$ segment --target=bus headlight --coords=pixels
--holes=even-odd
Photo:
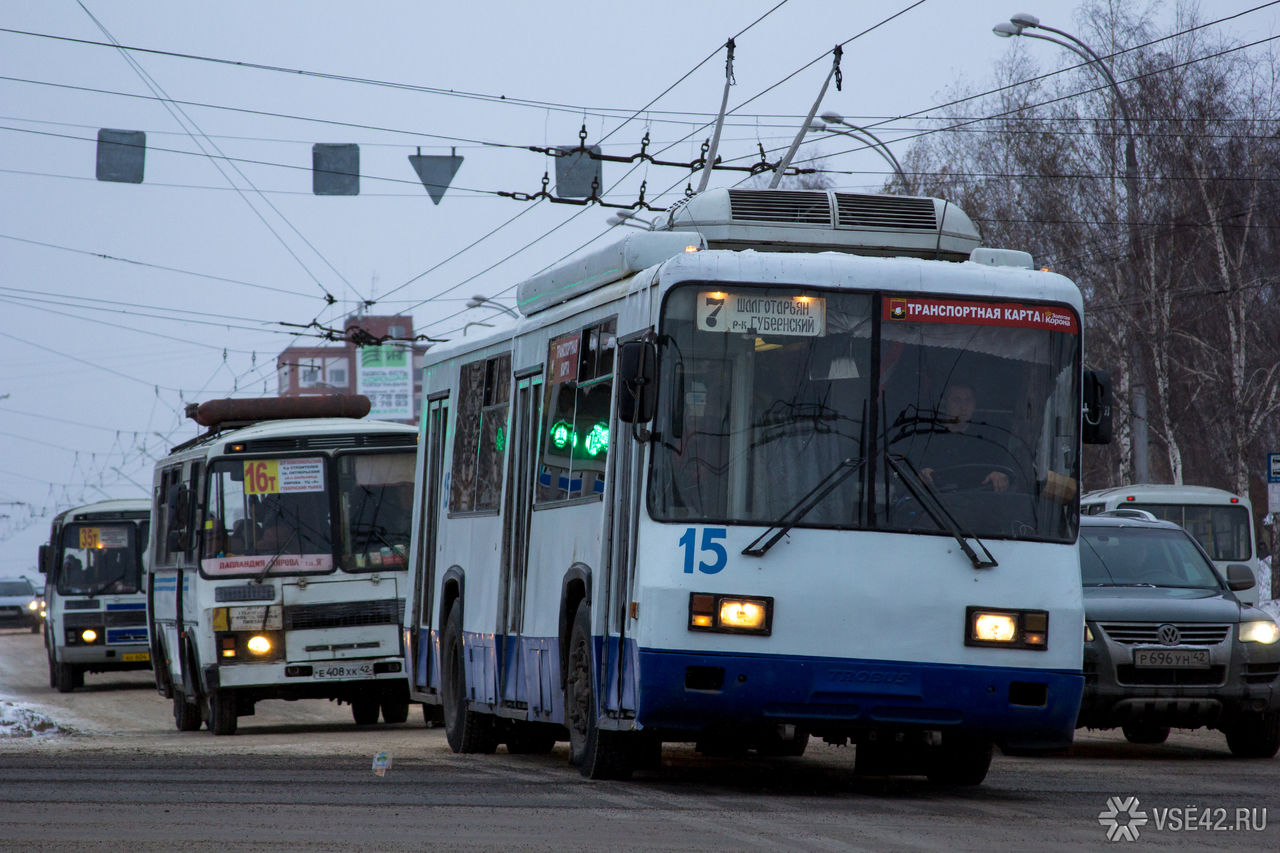
[[[966,629],[965,644],[971,646],[996,647],[1041,650],[1047,649],[1048,612],[1043,610],[1010,610],[969,606],[966,612]]]
[[[91,644],[97,641],[98,635],[94,629],[90,628],[82,630],[81,634],[81,638],[84,643]]]
[[[272,643],[268,637],[259,634],[249,638],[246,645],[249,651],[256,655],[264,655],[269,653],[272,647]]]
[[[1243,642],[1254,642],[1268,645],[1276,643],[1280,638],[1280,627],[1272,620],[1255,620],[1239,624],[1239,639]]]
[[[769,597],[754,597],[700,593],[692,593],[690,597],[689,618],[688,626],[690,630],[730,633],[747,633],[767,636],[771,634],[773,599]]]

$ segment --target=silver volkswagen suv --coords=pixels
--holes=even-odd
[[[1229,565],[1225,581],[1198,543],[1180,527],[1143,512],[1128,510],[1081,517],[1080,552],[1086,618],[1084,656],[1085,689],[1077,727],[1120,728],[1132,743],[1156,744],[1165,741],[1171,728],[1213,728],[1224,732],[1230,752],[1239,757],[1271,758],[1280,748],[1280,628],[1265,612],[1241,603],[1232,592],[1252,585],[1252,573],[1244,566]]]

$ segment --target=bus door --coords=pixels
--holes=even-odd
[[[635,643],[627,635],[628,608],[631,596],[638,519],[642,504],[640,455],[646,444],[631,439],[631,425],[616,421],[616,413],[610,429],[610,445],[606,483],[606,533],[604,550],[607,560],[602,584],[595,584],[603,593],[605,642],[604,671],[596,675],[601,679],[601,706],[607,715],[617,717],[633,716],[636,705],[635,695],[636,655]]]
[[[506,707],[523,707],[518,703],[525,702],[533,718],[545,717],[552,709],[550,656],[544,648],[523,649],[524,620],[528,575],[529,539],[537,457],[542,379],[539,374],[516,378],[516,392],[509,432],[510,455],[505,500],[498,621],[499,645],[499,702]],[[521,660],[527,650],[528,660]],[[526,674],[526,663],[531,671]]]
[[[431,635],[437,617],[434,611],[438,530],[443,486],[443,459],[448,411],[448,398],[428,400],[426,416],[426,460],[423,475],[425,479],[418,529],[418,559],[414,567],[416,596],[408,624],[411,628],[411,650],[413,670],[412,689],[438,692],[439,668]]]

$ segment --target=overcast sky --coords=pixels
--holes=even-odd
[[[983,90],[1000,58],[1021,47],[1050,70],[1070,59],[1050,44],[996,39],[990,27],[1020,10],[1066,30],[1077,28],[1077,2],[990,0],[647,0],[643,3],[381,2],[6,0],[0,8],[0,377],[0,574],[30,573],[51,513],[103,497],[145,497],[155,459],[198,430],[181,416],[184,402],[275,392],[274,357],[292,342],[317,343],[284,323],[336,326],[370,299],[369,313],[412,312],[419,333],[456,339],[467,320],[502,322],[494,311],[464,309],[473,293],[507,300],[520,280],[593,242],[622,236],[605,224],[611,210],[511,200],[496,192],[536,193],[553,161],[524,147],[577,144],[580,126],[610,154],[635,155],[646,132],[659,159],[686,162],[696,158],[722,94],[725,39],[739,33],[730,108],[743,104],[724,131],[722,157],[752,163],[759,149],[786,147],[830,68],[832,45],[845,41],[841,92],[831,87],[822,107],[877,129],[901,158],[919,121],[894,117],[943,116],[944,91],[961,81]],[[356,197],[316,197],[311,192],[311,146],[317,142],[360,144],[362,192]],[[95,181],[97,129],[145,130],[148,148],[142,185]],[[680,196],[691,174],[679,168],[604,164],[608,200],[630,205],[645,180],[647,201],[662,206]],[[872,191],[885,180],[885,162],[836,138],[816,143],[842,189]],[[465,160],[440,205],[433,205],[408,163],[410,154],[447,154],[454,149]],[[1279,5],[1232,20],[1223,35],[1264,39],[1280,31]],[[1263,0],[1213,0],[1200,6],[1206,21],[1251,9]],[[742,174],[716,171],[711,186],[732,186]]]

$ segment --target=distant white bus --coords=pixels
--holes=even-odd
[[[40,546],[39,570],[45,575],[46,624],[45,642],[48,658],[50,686],[66,693],[84,685],[84,674],[150,668],[145,611],[146,552],[150,505],[146,499],[130,500],[107,500],[67,510],[53,518],[49,543]]]
[[[1235,594],[1245,603],[1253,604],[1270,597],[1270,591],[1260,591],[1256,581],[1258,574],[1253,512],[1248,497],[1211,487],[1178,485],[1143,484],[1116,487],[1088,492],[1081,499],[1081,511],[1086,514],[1094,514],[1126,507],[1149,511],[1161,520],[1171,521],[1183,527],[1202,545],[1225,578],[1227,564],[1236,563],[1246,565],[1255,577],[1255,586]]]
[[[1035,270],[1026,253],[979,248],[976,230],[961,210],[940,200],[838,193],[719,189],[696,196],[669,213],[665,224],[564,263],[519,285],[520,318],[510,329],[431,350],[426,367],[408,618],[414,698],[442,708],[448,743],[458,752],[543,752],[568,739],[571,761],[589,778],[617,778],[653,764],[663,742],[694,742],[703,753],[801,754],[811,734],[833,743],[856,742],[861,773],[924,773],[943,783],[977,784],[987,773],[992,747],[1059,748],[1071,742],[1082,689],[1083,610],[1077,547],[1082,390],[1081,292],[1063,276]],[[964,420],[940,400],[965,397]]]
[[[367,397],[335,397],[221,400],[190,407],[188,413],[209,431],[175,449],[155,467],[151,577],[147,606],[158,691],[172,699],[176,728],[195,731],[204,721],[216,736],[236,733],[238,717],[251,715],[258,700],[320,698],[350,703],[356,725],[405,722],[410,703],[403,662],[402,623],[416,431],[412,426],[357,419],[370,410]]]

